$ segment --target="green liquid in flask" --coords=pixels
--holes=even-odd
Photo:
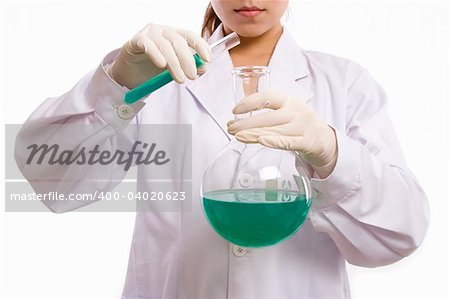
[[[225,190],[209,192],[205,193],[203,197],[203,207],[209,221],[218,234],[234,244],[247,247],[261,247],[275,244],[293,235],[300,227],[307,217],[310,206],[311,200],[307,199],[305,195],[300,193],[282,190],[246,189],[241,190]]]

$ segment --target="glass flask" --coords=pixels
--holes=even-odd
[[[269,148],[256,143],[250,144],[240,142],[233,137],[228,145],[222,149],[205,170],[201,186],[201,191],[203,210],[210,224],[219,235],[234,244],[246,247],[259,247],[273,245],[287,239],[297,232],[306,219],[311,205],[311,195],[310,178],[302,160],[294,152]],[[269,69],[263,66],[235,67],[232,72],[233,76],[233,94],[236,102],[253,93],[269,89]],[[246,115],[235,115],[237,119],[251,116],[251,112]],[[267,108],[253,113],[264,113]]]

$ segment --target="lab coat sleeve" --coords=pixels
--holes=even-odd
[[[126,172],[114,162],[107,166],[106,175],[102,167],[101,180],[96,179],[98,175],[94,167],[74,165],[65,165],[49,168],[42,167],[38,169],[26,163],[29,153],[26,149],[26,145],[33,144],[55,144],[62,145],[66,148],[76,149],[85,146],[99,145],[102,151],[107,150],[113,152],[117,149],[126,150],[133,144],[136,132],[133,128],[124,132],[126,128],[136,127],[129,124],[136,124],[137,120],[136,114],[146,105],[141,101],[132,105],[134,118],[124,119],[118,116],[117,109],[122,103],[123,96],[126,90],[111,79],[105,71],[105,67],[112,62],[117,54],[117,50],[110,53],[96,69],[85,76],[68,92],[60,96],[47,99],[36,109],[24,124],[16,137],[15,156],[19,169],[32,186],[35,192],[39,194],[44,194],[52,191],[64,194],[85,193],[92,193],[96,191],[109,191],[122,180]],[[57,213],[64,212],[84,206],[86,203],[74,201],[42,201],[50,210]],[[54,179],[40,179],[50,177]],[[110,180],[103,180],[106,176]]]
[[[343,256],[351,264],[368,267],[374,267],[389,264],[411,254],[423,242],[429,223],[429,213],[426,195],[405,163],[400,146],[387,112],[385,92],[366,70],[362,69],[348,87],[346,132],[336,129],[338,148],[338,157],[336,166],[331,175],[324,179],[312,179],[312,185],[317,194],[310,212],[310,220],[316,231],[327,233],[333,240]]]

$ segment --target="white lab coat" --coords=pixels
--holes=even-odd
[[[412,253],[423,241],[429,223],[426,196],[405,162],[386,109],[386,95],[366,70],[354,62],[327,54],[301,49],[285,28],[269,63],[271,71],[271,88],[289,95],[311,92],[315,95],[307,102],[321,118],[336,129],[339,154],[336,167],[331,175],[324,179],[312,179],[312,186],[318,194],[305,224],[292,238],[274,246],[249,250],[236,247],[218,236],[206,221],[201,208],[199,190],[203,171],[207,165],[229,141],[225,123],[233,117],[231,110],[234,104],[232,93],[231,61],[227,52],[213,58],[205,74],[198,79],[181,84],[171,83],[144,100],[132,105],[137,117],[127,120],[118,117],[116,108],[121,105],[124,89],[111,80],[105,72],[104,65],[111,63],[117,50],[108,55],[97,69],[87,75],[69,92],[59,97],[47,99],[31,116],[22,131],[24,138],[40,138],[40,130],[52,122],[100,124],[104,128],[94,136],[69,136],[72,143],[91,138],[102,140],[112,149],[122,145],[121,131],[131,123],[192,123],[193,140],[192,171],[193,200],[191,211],[179,213],[150,212],[137,214],[127,276],[122,298],[128,299],[193,298],[217,299],[224,298],[248,299],[311,298],[337,299],[350,297],[346,271],[346,262],[365,267],[374,267],[392,263]],[[53,187],[63,192],[97,188],[103,190],[111,189],[114,184],[86,187],[81,180],[78,184],[67,186],[61,181]],[[54,212],[63,212],[78,207],[69,202],[47,204]],[[138,190],[149,190],[142,178],[147,174],[144,168],[138,181]],[[39,182],[33,182],[36,192],[52,191]],[[19,147],[15,152],[18,163],[23,166],[23,155]],[[210,39],[215,40],[223,36],[221,26]],[[111,169],[113,177],[120,179],[125,173]]]

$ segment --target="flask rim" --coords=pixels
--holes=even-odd
[[[245,77],[247,76],[264,75],[270,74],[270,70],[269,67],[265,66],[261,66],[255,65],[257,66],[246,66],[234,67],[232,70],[232,74],[235,75]]]

